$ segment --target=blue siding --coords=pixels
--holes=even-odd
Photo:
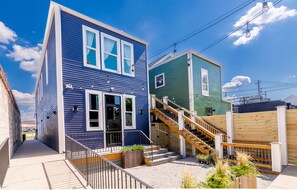
[[[63,89],[64,101],[65,127],[65,134],[86,133],[85,94],[85,89],[91,89],[106,92],[110,92],[110,88],[114,87],[113,93],[124,94],[131,94],[131,90],[136,97],[136,121],[137,129],[142,130],[147,134],[149,133],[149,129],[148,118],[149,114],[148,109],[148,97],[146,57],[146,46],[142,44],[120,35],[112,32],[66,13],[62,11],[61,16],[62,30],[62,60],[63,84],[72,84],[74,89]],[[82,25],[84,25],[126,41],[134,45],[135,77],[130,77],[95,69],[89,68],[83,66],[83,48]],[[72,105],[78,105],[79,109],[77,113],[72,112]],[[110,84],[107,83],[107,78],[110,78]],[[143,110],[143,114],[140,114],[140,110]],[[141,89],[144,84],[144,90]],[[94,86],[92,87],[92,82]]]
[[[43,63],[44,63],[41,71],[43,79],[43,96],[42,100],[38,103],[38,96],[36,96],[36,104],[37,120],[39,128],[38,134],[38,138],[47,145],[53,149],[58,151],[58,114],[55,114],[52,112],[57,111],[57,85],[56,58],[56,54],[55,31],[55,20],[53,19],[50,31],[47,47],[46,46],[48,57],[48,85],[46,85],[46,74],[45,57]],[[40,128],[43,126],[43,129]],[[39,86],[40,89],[40,83]],[[49,117],[49,119],[46,118]]]

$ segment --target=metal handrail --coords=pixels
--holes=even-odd
[[[122,168],[112,162],[101,155],[92,150],[81,143],[79,142],[67,135],[65,135],[67,140],[67,138],[76,143],[87,151],[97,156],[102,160],[105,162],[104,169],[105,170],[110,168],[110,166],[114,168],[110,170],[116,172],[114,171],[118,170],[122,172],[127,176],[127,174],[130,178],[130,186],[131,184],[131,177],[141,185],[142,188],[142,185],[147,188],[152,188],[152,187],[138,178],[132,174],[126,171]],[[90,170],[89,166],[87,166],[87,173],[86,179],[89,185],[90,184],[91,186],[95,186],[94,185],[90,183],[88,176],[90,172],[88,171]],[[83,172],[79,170],[73,162],[67,158],[67,153],[65,155],[67,160],[68,159],[71,162],[74,167],[82,174]],[[87,165],[88,165],[88,161],[89,159],[91,160],[93,159],[88,157],[88,153],[86,153],[86,161]],[[96,171],[99,172],[104,172],[102,171],[98,171],[98,168],[96,168]],[[98,181],[96,181],[96,185],[98,185]],[[118,188],[119,186],[121,184],[118,184]],[[92,168],[91,171],[94,171]],[[122,175],[122,180],[123,180],[123,176]],[[123,185],[123,181],[122,182],[122,187]],[[135,181],[135,185],[136,187],[136,183]],[[70,150],[71,152],[73,151],[71,150]],[[118,183],[120,182],[118,181],[117,181]],[[126,181],[127,183],[127,178]],[[66,150],[67,151],[67,147]],[[106,164],[107,162],[107,166]],[[90,167],[92,167],[91,165]],[[114,176],[116,176],[115,174]],[[71,147],[72,149],[72,146]],[[119,175],[118,176],[119,178]],[[106,181],[106,178],[105,179]]]

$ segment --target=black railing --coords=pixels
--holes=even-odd
[[[71,137],[66,135],[65,139],[66,143],[65,145],[66,151],[65,156],[70,162],[79,172],[84,178],[91,187],[97,189],[133,189],[152,188],[152,187],[126,171],[112,162],[108,160],[101,155],[97,153]]]
[[[8,171],[9,163],[9,138],[6,138],[4,142],[0,145],[0,189],[1,189],[6,175],[7,169]]]

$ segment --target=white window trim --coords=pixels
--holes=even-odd
[[[40,83],[40,97],[42,101],[43,95],[43,76],[41,72]]]
[[[102,92],[98,91],[90,90],[85,90],[85,97],[86,115],[86,131],[103,131],[104,128],[103,123],[103,119],[102,114],[103,110],[102,101]],[[94,94],[98,95],[98,101],[99,105],[98,109],[99,108],[98,112],[99,116],[98,115],[99,123],[98,121],[99,126],[97,127],[90,127],[89,111],[89,94]]]
[[[84,25],[82,25],[83,41],[83,62],[85,67],[93,68],[96,69],[100,69],[100,57],[99,36],[99,31],[96,30],[92,28],[88,27]],[[95,33],[96,43],[96,48],[88,47],[88,48],[96,51],[96,66],[88,64],[87,62],[87,58],[86,51],[87,46],[86,39],[87,41],[86,34],[87,31],[94,33]]]
[[[201,85],[202,95],[205,96],[209,96],[209,81],[208,70],[201,68]],[[204,85],[203,80],[203,74],[206,74],[207,76],[207,90],[203,90],[203,83]]]
[[[45,62],[46,76],[46,85],[48,85],[48,54],[46,50],[45,57]]]
[[[121,40],[121,47],[122,63],[122,74],[126,76],[136,77],[135,76],[135,71],[134,56],[134,48],[133,44],[130,43],[125,41]],[[131,74],[127,73],[124,72],[125,68],[124,70],[124,61],[126,58],[123,56],[125,55],[124,52],[124,45],[130,46],[131,50],[131,59],[127,59],[128,60],[132,61],[131,62],[131,71],[130,69]]]
[[[163,73],[160,74],[155,76],[155,89],[157,89],[165,86],[165,74]],[[159,86],[157,86],[157,77],[162,76],[163,74],[163,85]]]
[[[123,104],[123,111],[124,109],[123,113],[124,129],[136,129],[136,105],[135,96],[131,95],[123,95],[123,101],[122,106]],[[126,126],[126,98],[131,98],[132,100],[133,107],[132,108],[132,121],[133,125],[131,126]]]
[[[120,39],[117,38],[107,34],[101,32],[101,48],[102,52],[101,50],[102,64],[102,70],[104,70],[110,72],[121,74],[121,58],[120,43]],[[104,50],[104,38],[108,38],[112,40],[116,41],[117,45],[117,71],[110,69],[109,69],[105,67],[104,54],[105,53]],[[108,53],[106,53],[110,55],[115,56],[115,55]]]

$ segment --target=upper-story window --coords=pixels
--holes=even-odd
[[[209,83],[208,74],[208,70],[201,68],[201,79],[202,95],[205,96],[209,96]]]
[[[134,76],[134,51],[133,44],[123,41],[121,41],[122,55],[122,71],[123,75],[132,76]]]
[[[121,73],[120,54],[120,40],[114,37],[104,33],[101,33],[102,54],[103,64],[102,63],[103,70],[104,70],[117,73]]]
[[[83,26],[83,48],[84,66],[90,67],[92,68],[96,68],[100,69],[100,63],[99,44],[99,33],[98,31],[93,29],[86,26]]]
[[[155,76],[155,86],[156,90],[157,88],[161,88],[161,87],[165,86],[165,77],[164,73],[162,73],[160,74]]]

